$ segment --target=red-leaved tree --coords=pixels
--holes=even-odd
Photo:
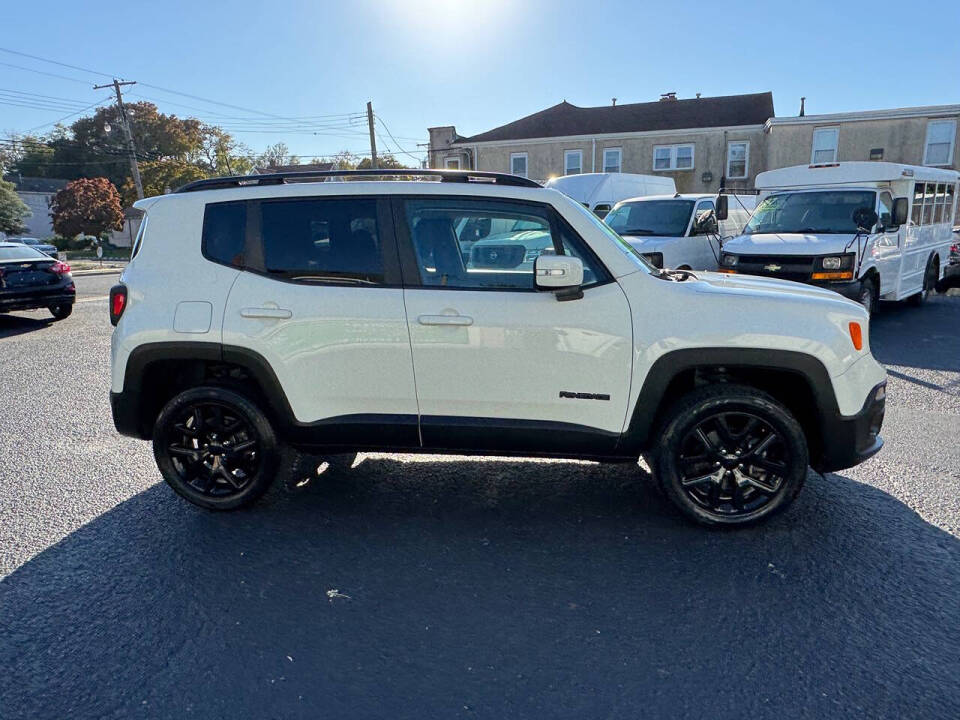
[[[120,230],[123,226],[123,212],[119,193],[114,185],[105,177],[73,180],[57,193],[51,204],[51,216],[55,232],[64,237],[72,237],[79,234],[98,236],[106,230]]]

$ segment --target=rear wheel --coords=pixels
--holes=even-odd
[[[920,306],[929,298],[930,294],[934,291],[939,279],[939,262],[935,256],[931,256],[928,262],[925,270],[922,291],[908,298],[907,302],[914,306]]]
[[[72,312],[73,306],[72,304],[62,304],[60,305],[55,305],[48,308],[55,320],[62,320],[70,316]]]
[[[153,437],[154,454],[162,476],[176,492],[194,504],[210,509],[227,510],[247,505],[261,496],[273,481],[280,457],[276,437],[268,419],[258,407],[245,397],[231,390],[217,387],[200,387],[183,392],[172,399],[162,410],[155,425]]]
[[[746,386],[720,385],[693,391],[677,403],[660,426],[660,443],[653,454],[653,466],[663,492],[686,516],[701,524],[712,526],[747,525],[781,511],[791,503],[803,486],[809,462],[806,440],[800,425],[787,409],[767,394]]]

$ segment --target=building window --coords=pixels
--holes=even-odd
[[[954,149],[954,142],[957,130],[957,120],[946,120],[942,121],[928,121],[923,165],[952,165]]]
[[[511,174],[524,177],[528,177],[528,157],[527,153],[512,153],[510,156],[510,170]]]
[[[564,159],[565,175],[581,174],[582,170],[582,151],[578,150],[569,150],[564,152]]]
[[[839,127],[827,127],[814,129],[811,156],[811,164],[820,164],[833,163],[837,161],[837,155]]]
[[[683,144],[681,145],[659,146],[655,146],[654,151],[654,162],[653,169],[661,171],[666,170],[689,170],[694,168],[694,144]]]
[[[460,170],[460,158],[446,158],[445,163],[446,169],[451,169]]]
[[[726,176],[729,179],[745,179],[748,175],[749,146],[749,142],[744,141],[742,142],[732,142],[728,143],[728,150]]]
[[[603,152],[603,173],[617,173],[621,172],[622,160],[622,152],[621,148],[606,148]]]

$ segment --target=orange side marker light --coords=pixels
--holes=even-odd
[[[856,350],[861,351],[863,346],[862,329],[860,324],[856,322],[849,322],[849,331],[852,342]]]

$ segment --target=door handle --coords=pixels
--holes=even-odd
[[[249,308],[243,308],[239,311],[241,316],[247,318],[289,319],[292,317],[292,311],[287,309],[266,307],[253,307]]]
[[[461,315],[419,315],[418,322],[422,325],[437,325],[460,326],[468,326],[473,324],[473,318]]]

